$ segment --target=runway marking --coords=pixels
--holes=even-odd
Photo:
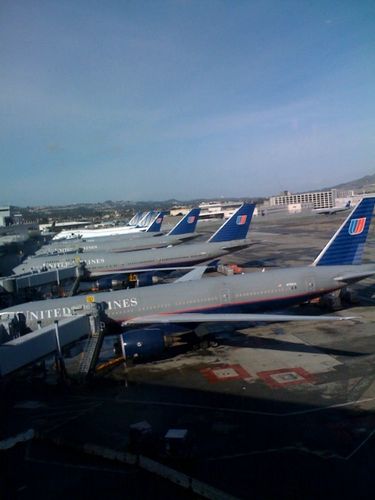
[[[30,419],[33,420],[40,418],[62,417],[69,414],[88,411],[92,408],[96,408],[97,404],[93,402],[89,404],[83,402],[80,406],[72,404],[67,406],[62,405],[59,407],[56,406],[52,407],[46,407],[41,409],[37,412],[32,412],[29,416]],[[84,406],[81,405],[84,404]]]
[[[346,460],[346,457],[332,452],[328,450],[312,450],[304,446],[292,445],[276,448],[270,448],[263,450],[257,450],[246,452],[229,455],[224,455],[220,457],[213,457],[206,460],[213,461],[234,459],[241,458],[248,456],[266,454],[294,451],[302,452],[318,456],[321,458],[328,459],[334,458],[337,459]]]
[[[146,405],[151,405],[176,407],[187,408],[202,410],[219,411],[231,413],[238,413],[260,415],[274,417],[282,417],[297,416],[312,413],[325,411],[374,401],[375,398],[367,398],[362,400],[358,400],[335,404],[327,406],[303,410],[284,413],[269,412],[256,410],[246,410],[231,408],[202,405],[197,405],[185,403],[179,403],[145,400],[120,399],[116,397],[115,401],[121,403],[126,403]]]
[[[200,372],[210,383],[222,382],[232,380],[243,380],[247,381],[253,378],[241,365],[237,364],[220,364],[218,365],[213,365],[213,366],[201,369]]]
[[[263,371],[257,373],[258,377],[262,379],[269,387],[274,388],[282,388],[286,386],[296,385],[304,383],[312,383],[314,379],[313,375],[308,372],[299,366],[294,368],[286,368],[275,370]]]
[[[364,440],[344,459],[346,460],[350,460],[366,443],[372,438],[375,433],[375,427]]]
[[[121,469],[112,469],[105,467],[78,464],[74,464],[49,460],[37,459],[29,456],[25,456],[25,460],[31,462],[56,466],[61,467],[79,469],[94,471],[111,473],[128,475],[131,474],[135,474],[139,472],[136,469],[128,471],[125,471]]]
[[[329,450],[313,450],[301,445],[302,446],[295,445],[291,445],[278,448],[270,448],[263,450],[257,450],[229,455],[224,455],[220,457],[213,457],[206,460],[210,461],[225,460],[241,458],[248,456],[255,455],[275,453],[290,451],[295,451],[302,452],[314,455],[324,459],[337,459],[341,460],[348,461],[375,435],[375,427],[364,440],[351,452],[347,455],[342,455]]]

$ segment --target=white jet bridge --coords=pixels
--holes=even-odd
[[[100,320],[100,312],[97,304],[92,304],[92,311],[87,315],[79,315],[57,321],[53,324],[24,335],[20,335],[25,326],[24,320],[16,313],[3,313],[0,317],[0,331],[2,343],[0,345],[0,379],[5,376],[52,355],[56,356],[57,365],[64,371],[64,364],[62,352],[63,348],[81,340],[87,338],[86,345],[79,368],[79,375],[85,377],[93,372],[99,355],[104,333],[104,327]]]

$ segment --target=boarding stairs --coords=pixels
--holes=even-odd
[[[102,344],[105,330],[105,325],[101,320],[99,308],[95,308],[96,304],[93,304],[93,312],[90,317],[91,334],[87,340],[86,344],[80,363],[78,371],[79,375],[83,378],[87,378],[94,372],[95,368]]]

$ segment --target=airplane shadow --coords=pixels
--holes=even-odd
[[[262,349],[303,353],[320,354],[318,353],[334,356],[361,357],[369,355],[369,353],[330,348],[316,345],[312,345],[284,340],[280,340],[272,338],[267,338],[254,335],[247,335],[237,332],[233,335],[221,336],[216,337],[217,342],[221,345],[236,347],[240,347],[258,349]]]

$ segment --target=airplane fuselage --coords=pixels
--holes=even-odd
[[[224,277],[213,277],[192,281],[159,285],[151,287],[100,293],[90,296],[96,303],[103,303],[108,317],[118,323],[137,317],[150,315],[194,312],[211,313],[223,312],[232,313],[247,313],[277,310],[313,299],[331,291],[338,290],[348,285],[336,278],[346,274],[375,272],[375,265],[344,266],[298,267],[300,268],[271,270]],[[88,296],[81,296],[30,302],[0,311],[2,316],[7,313],[20,312],[25,315],[28,326],[32,329],[36,329],[38,321],[44,325],[75,314],[86,314],[91,308]]]
[[[117,226],[112,227],[100,229],[86,229],[71,231],[63,231],[59,233],[53,237],[53,241],[82,237],[87,238],[93,238],[109,236],[118,235],[130,234],[142,232],[146,231],[147,227]]]
[[[167,235],[160,237],[148,236],[150,237],[140,238],[133,240],[128,240],[124,239],[108,241],[109,240],[101,241],[96,240],[89,242],[83,241],[79,241],[66,245],[48,245],[37,252],[37,256],[59,255],[71,253],[106,252],[120,253],[155,248],[162,248],[171,245],[176,245],[197,237],[198,234],[191,233],[193,234],[179,235],[180,236]]]
[[[76,255],[69,255],[41,256],[30,258],[12,270],[16,274],[44,268],[51,269],[64,268],[84,262],[87,270],[93,278],[110,274],[142,269],[154,269],[170,267],[179,267],[188,266],[201,263],[249,246],[249,242],[245,240],[236,240],[231,242],[215,243],[202,243],[157,249],[140,250],[133,252],[118,253],[106,252],[101,253],[97,252],[88,252],[84,254]]]

